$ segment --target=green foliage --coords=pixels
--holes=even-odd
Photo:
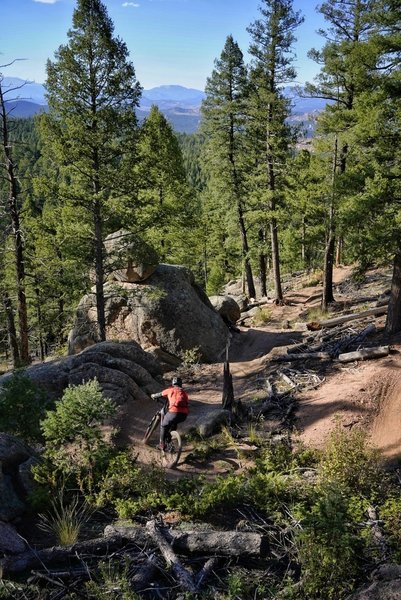
[[[129,578],[129,564],[122,564],[118,561],[109,560],[99,563],[99,571],[92,580],[85,585],[85,597],[89,600],[139,600],[139,596],[132,591]]]
[[[380,508],[379,515],[383,523],[384,529],[388,537],[389,542],[393,552],[394,559],[400,564],[401,558],[401,499],[397,496],[388,498]]]
[[[44,417],[46,409],[49,403],[46,398],[45,393],[36,385],[32,381],[23,371],[15,371],[11,377],[5,381],[0,390],[0,430],[14,435],[21,436],[26,442],[36,442],[41,441],[42,437],[40,427],[40,420]]]
[[[345,430],[339,422],[331,435],[322,457],[319,467],[319,480],[324,484],[334,483],[348,493],[361,495],[373,499],[385,485],[386,479],[380,464],[380,456],[377,450],[369,446],[367,435],[362,429],[355,428],[350,432]]]
[[[180,355],[182,362],[183,366],[187,367],[199,364],[201,357],[200,346],[196,346],[182,351]]]
[[[80,532],[83,526],[88,522],[92,512],[91,508],[80,500],[79,496],[75,495],[71,500],[67,501],[65,491],[61,490],[56,497],[52,501],[48,514],[39,514],[40,521],[38,527],[42,530],[55,536],[57,544],[63,546],[72,545],[78,541]]]
[[[98,482],[94,498],[97,506],[112,506],[120,518],[131,518],[139,513],[158,506],[162,503],[161,498],[167,489],[167,485],[164,470],[153,466],[147,468],[138,466],[134,458],[127,452],[121,452],[111,459],[103,475]]]
[[[61,476],[72,477],[76,480],[82,491],[91,492],[96,471],[107,459],[110,453],[110,446],[105,440],[100,426],[109,418],[115,414],[116,408],[112,401],[103,397],[99,384],[95,379],[84,384],[66,389],[61,400],[56,403],[55,410],[48,412],[46,417],[42,422],[43,436],[45,440],[44,463],[37,468],[35,472],[38,481],[44,482],[46,478],[55,485]]]
[[[351,592],[358,573],[358,552],[360,544],[356,532],[349,524],[348,505],[342,489],[330,483],[321,487],[314,503],[308,510],[302,523],[303,530],[297,537],[298,556],[302,571],[301,575],[302,589],[307,598],[338,600],[345,597]]]

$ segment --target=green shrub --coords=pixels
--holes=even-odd
[[[99,383],[95,380],[77,386],[66,389],[61,400],[56,403],[55,410],[47,412],[47,416],[41,423],[45,443],[44,460],[34,471],[37,481],[44,483],[47,479],[50,484],[57,485],[58,479],[73,478],[83,493],[92,493],[94,482],[107,463],[110,457],[111,447],[104,438],[101,427],[105,420],[115,414],[116,408],[112,401],[103,397]]]
[[[120,518],[131,518],[141,512],[163,505],[162,498],[167,491],[167,484],[165,472],[161,469],[154,466],[144,467],[139,467],[129,453],[121,452],[111,459],[103,476],[98,482],[95,500],[97,506],[113,506]]]
[[[0,389],[0,431],[20,436],[27,442],[36,442],[41,441],[41,437],[40,421],[44,416],[49,403],[46,399],[44,391],[34,384],[28,376],[22,371],[16,371],[3,385]]]
[[[307,598],[335,600],[346,597],[353,589],[360,565],[359,554],[360,541],[349,519],[348,505],[342,489],[332,483],[320,488],[314,504],[306,511],[302,524],[302,532],[297,535],[298,559],[301,565],[301,573],[302,589]]]
[[[333,482],[345,489],[351,494],[363,495],[374,499],[385,484],[386,479],[380,465],[380,458],[379,451],[369,446],[366,433],[360,429],[355,429],[350,432],[345,430],[339,423],[330,437],[319,466],[319,480],[324,483]]]
[[[392,497],[387,499],[381,507],[379,513],[380,518],[382,519],[385,532],[387,535],[395,559],[399,564],[401,561],[401,498],[397,497]]]

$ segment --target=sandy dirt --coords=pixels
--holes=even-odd
[[[343,365],[333,364],[324,374],[324,382],[317,389],[297,394],[298,405],[295,420],[295,428],[302,440],[308,445],[322,448],[338,420],[349,430],[356,426],[364,426],[370,432],[373,444],[380,448],[387,459],[394,459],[401,455],[401,336],[395,336],[389,340],[380,331],[375,335],[378,344],[391,343],[393,351],[388,358],[351,363]],[[269,322],[262,327],[240,327],[240,333],[233,334],[229,350],[229,359],[236,399],[248,400],[265,397],[266,392],[266,373],[274,367],[270,360],[273,354],[284,352],[286,346],[301,341],[305,331],[299,321],[312,303],[307,300],[321,290],[321,286],[316,286],[286,291],[286,306],[270,305],[272,312]],[[186,422],[179,427],[185,433],[194,426],[197,420],[212,410],[221,407],[223,384],[223,362],[210,365],[198,365],[183,381],[191,400],[191,412]],[[146,447],[141,442],[146,426],[156,409],[155,402],[136,402],[134,406],[127,406],[120,423],[122,430],[121,439],[131,445],[140,462],[147,463],[159,460],[159,453],[152,447]],[[348,283],[351,272],[350,268],[335,269],[336,298],[340,309],[349,306],[350,310],[378,297],[388,285],[388,273],[384,279],[376,272],[372,274],[369,284],[356,290]],[[378,330],[384,323],[384,318],[375,320]],[[180,469],[190,471],[191,467],[181,464]],[[157,435],[153,444],[157,445]],[[187,452],[192,448],[186,447]]]

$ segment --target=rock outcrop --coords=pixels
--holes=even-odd
[[[240,307],[236,300],[230,296],[224,295],[226,296],[213,296],[209,297],[210,302],[214,308],[220,315],[226,323],[233,325],[237,322],[241,315]]]
[[[104,244],[106,251],[105,271],[109,274],[108,277],[109,281],[129,282],[132,283],[146,280],[155,270],[159,262],[157,253],[153,248],[138,237],[131,233],[125,230],[120,230],[109,235],[105,239]]]
[[[33,460],[35,456],[35,451],[22,441],[9,434],[4,433],[0,433],[0,522],[11,522],[23,514],[26,510],[26,506],[25,501],[28,490],[24,489],[24,483],[19,471],[20,466],[29,460]],[[12,538],[10,531],[7,528],[8,532]]]
[[[145,350],[160,349],[171,356],[180,357],[187,350],[198,348],[203,361],[213,361],[218,359],[226,345],[228,330],[221,317],[214,309],[203,290],[195,283],[193,275],[185,267],[161,264],[145,282],[139,283],[122,282],[113,284],[109,283],[105,285],[105,306],[107,338],[115,340],[134,340]],[[98,341],[95,293],[85,295],[78,306],[75,325],[69,336],[69,353],[75,354]]]
[[[53,399],[60,398],[65,388],[71,385],[78,385],[86,381],[96,378],[106,396],[112,399],[117,405],[121,405],[131,400],[147,399],[150,394],[160,390],[160,383],[155,379],[161,376],[162,370],[159,361],[153,356],[145,351],[135,342],[103,342],[89,347],[79,355],[66,357],[29,367],[25,371],[32,381],[44,390],[48,398]],[[0,380],[0,385],[9,375],[5,375]]]

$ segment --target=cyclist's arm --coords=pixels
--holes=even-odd
[[[157,399],[163,397],[163,392],[158,392],[160,393],[151,394],[151,398],[153,399]]]

